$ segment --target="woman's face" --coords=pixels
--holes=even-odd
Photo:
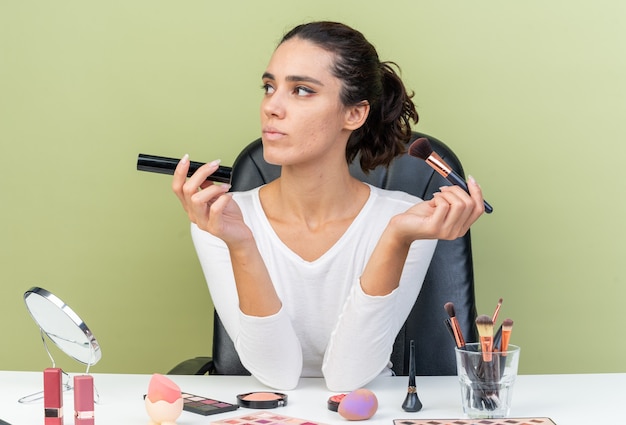
[[[345,159],[345,145],[350,132],[345,126],[349,108],[345,108],[340,100],[341,81],[330,73],[334,58],[332,54],[310,42],[297,38],[293,38],[282,43],[274,52],[263,76],[264,97],[261,103],[261,113],[262,135],[265,159],[270,163],[282,165],[290,165],[317,161],[322,163],[325,155],[339,155]]]

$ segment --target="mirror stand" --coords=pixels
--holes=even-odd
[[[85,375],[89,374],[89,368],[101,359],[101,349],[94,336],[84,322],[64,303],[50,292],[38,287],[33,287],[24,293],[24,300],[31,315],[39,327],[40,336],[46,352],[52,363],[52,368],[56,367],[56,363],[48,346],[46,338],[54,342],[57,347],[74,359],[86,365]],[[43,399],[43,390],[23,397],[18,400],[19,403],[31,403]],[[73,390],[69,374],[62,370],[63,376],[62,388],[63,392]],[[94,384],[94,402],[99,404],[100,398],[99,394]]]

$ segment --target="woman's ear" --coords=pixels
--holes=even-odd
[[[369,114],[370,109],[370,105],[368,101],[364,100],[355,105],[346,108],[345,129],[351,130],[355,130],[361,127],[365,122]]]

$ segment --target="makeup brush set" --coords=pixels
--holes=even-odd
[[[513,384],[508,380],[516,374],[516,364],[514,375],[504,373],[507,366],[507,356],[512,348],[509,343],[514,321],[508,318],[504,320],[494,334],[494,328],[502,303],[501,297],[492,316],[484,315],[478,315],[475,321],[479,336],[479,343],[466,343],[459,325],[453,303],[449,302],[443,306],[449,316],[445,323],[455,343],[457,356],[457,367],[461,381],[465,379],[469,382],[461,382],[469,387],[464,393],[464,397],[468,397],[467,405],[478,410],[494,411],[501,408],[502,403],[500,391],[504,388],[508,389],[505,397],[509,397],[508,388]],[[514,347],[518,352],[518,347]]]

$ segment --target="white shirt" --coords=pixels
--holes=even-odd
[[[330,391],[348,391],[364,386],[381,373],[390,373],[390,357],[394,341],[417,298],[436,245],[436,240],[419,240],[412,244],[397,290],[385,296],[369,296],[362,291],[359,279],[375,246],[391,217],[403,212],[422,200],[403,192],[389,191],[370,186],[370,195],[365,205],[340,239],[321,257],[313,261],[305,261],[286,246],[275,233],[262,208],[259,197],[259,188],[232,194],[241,209],[245,223],[250,227],[282,305],[280,312],[268,317],[247,316],[241,312],[228,250],[224,242],[192,224],[192,236],[214,305],[239,354],[243,365],[261,382],[271,387],[285,390],[295,388],[300,377],[324,377]]]

